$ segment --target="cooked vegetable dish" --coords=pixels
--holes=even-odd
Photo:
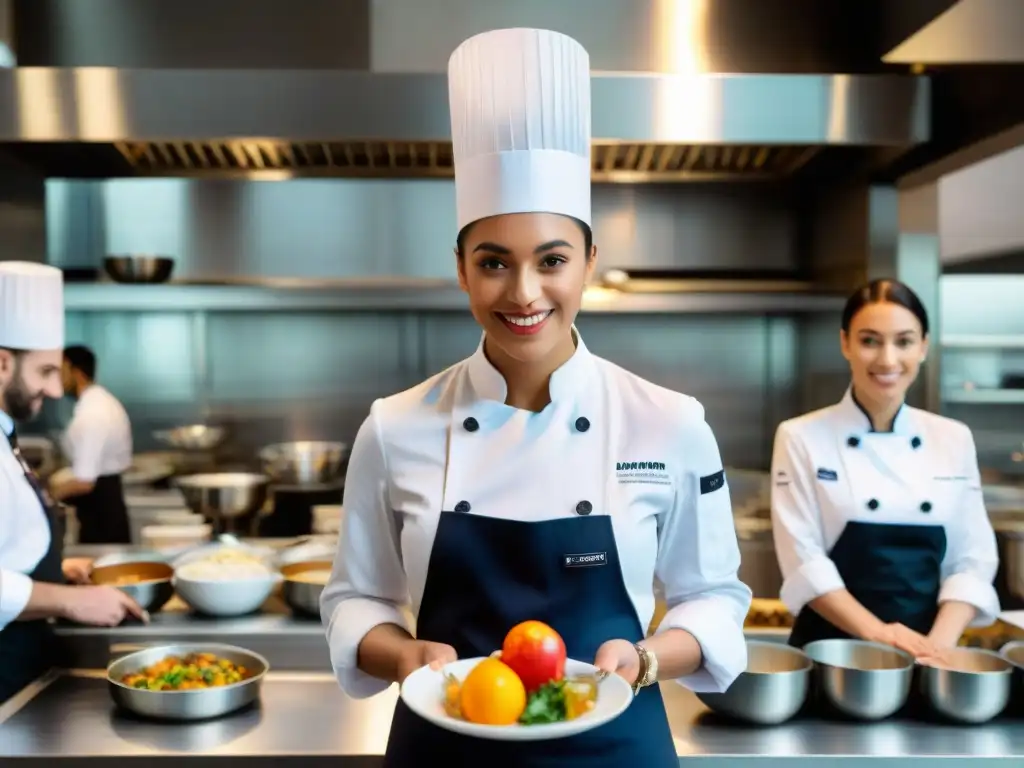
[[[120,683],[133,688],[155,691],[173,691],[211,688],[235,684],[252,677],[253,673],[245,667],[209,653],[194,653],[184,657],[170,656],[150,666],[123,676]]]

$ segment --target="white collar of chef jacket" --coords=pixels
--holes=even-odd
[[[852,387],[848,387],[839,405],[839,411],[844,427],[853,435],[859,435],[874,432],[869,416],[856,401],[853,395]],[[894,421],[892,433],[900,435],[912,435],[915,431],[910,407],[904,403],[900,408]]]
[[[574,399],[588,387],[596,386],[593,379],[594,361],[577,329],[573,326],[572,331],[576,345],[576,349],[572,357],[551,375],[549,383],[549,391],[552,402]],[[504,378],[487,358],[484,352],[484,333],[474,354],[469,358],[468,365],[469,376],[474,392],[478,398],[504,403],[507,396],[507,386]]]

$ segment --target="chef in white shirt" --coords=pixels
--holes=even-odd
[[[403,767],[447,755],[480,765],[677,766],[678,759],[657,684],[671,679],[695,691],[724,691],[747,666],[743,626],[752,593],[738,578],[739,555],[729,495],[717,442],[698,400],[654,385],[590,353],[573,324],[596,259],[591,228],[589,55],[574,39],[552,31],[507,28],[474,36],[460,45],[449,60],[449,82],[458,226],[455,260],[459,279],[484,335],[473,355],[410,390],[375,401],[354,442],[345,485],[343,529],[333,572],[320,601],[334,669],[342,688],[356,699],[376,695],[423,665],[491,654],[516,623],[533,618],[550,624],[564,638],[569,656],[621,674],[638,694],[621,717],[585,735],[538,743],[487,742],[453,734],[413,715],[400,700],[395,713],[384,764]],[[644,638],[655,607],[654,579],[663,585],[668,611],[651,637]],[[405,621],[404,606],[415,616],[415,629]]]
[[[124,407],[109,391],[96,382],[96,356],[86,346],[76,345],[64,349],[62,376],[64,392],[76,400],[73,416],[63,436],[62,449],[70,461],[71,476],[50,488],[53,497],[74,507],[79,526],[79,542],[85,544],[130,543],[130,529],[121,476],[131,466],[133,445],[130,419]]]
[[[57,508],[17,449],[16,421],[28,421],[37,415],[45,398],[60,398],[62,391],[60,374],[64,331],[63,280],[60,269],[26,262],[0,262],[0,704],[59,661],[60,649],[46,619],[58,617],[86,624],[117,625],[128,613],[143,619],[144,611],[122,591],[108,586],[67,586],[62,566],[63,522]]]
[[[784,581],[780,597],[796,619],[790,642],[798,648],[818,639],[853,637],[890,644],[926,660],[957,644],[966,627],[990,625],[1001,609],[993,583],[998,563],[996,539],[984,505],[974,441],[970,429],[961,422],[905,405],[905,396],[928,352],[928,314],[911,289],[895,280],[876,280],[851,295],[842,317],[840,341],[851,371],[851,385],[839,403],[781,423],[776,433],[772,464],[771,509],[775,546]]]

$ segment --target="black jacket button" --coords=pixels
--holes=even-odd
[[[580,432],[584,432],[588,431],[590,427],[590,423],[588,419],[584,417],[578,417],[575,422],[575,428]]]
[[[479,424],[477,420],[473,417],[469,417],[464,420],[463,425],[465,430],[469,432],[476,432],[479,428]]]
[[[932,505],[929,501],[924,501],[920,506],[921,512],[927,513],[932,510]]]
[[[920,438],[915,436],[911,441],[911,445],[914,450],[920,447],[922,442]]]
[[[584,516],[589,515],[592,511],[592,503],[586,500],[584,500],[579,502],[576,506],[576,510],[577,514]]]
[[[468,513],[471,508],[470,502],[463,500],[458,502],[455,506],[455,511],[459,513]]]
[[[868,508],[872,510],[876,510],[879,506],[879,502],[875,499],[870,499],[867,504]]]
[[[850,436],[847,441],[847,445],[850,447],[855,447],[859,446],[860,440],[857,436]]]

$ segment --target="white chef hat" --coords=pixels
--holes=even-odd
[[[61,270],[51,266],[29,262],[9,261],[0,261],[0,347],[24,350],[43,350],[64,349],[65,325],[63,291],[63,275]]]
[[[589,55],[575,39],[554,31],[516,28],[491,31],[468,38],[451,55],[448,70],[450,109],[454,160],[458,230],[481,218],[508,213],[543,212],[563,214],[591,224],[590,163],[591,105]]]

